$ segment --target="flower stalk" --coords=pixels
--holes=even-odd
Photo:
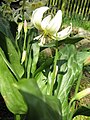
[[[27,31],[27,21],[25,19],[24,24],[24,39],[23,50],[21,62],[22,65],[24,61],[25,61],[26,57],[26,43]]]

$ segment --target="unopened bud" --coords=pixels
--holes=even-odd
[[[25,19],[24,24],[24,32],[27,33],[27,21]]]
[[[23,26],[23,22],[22,22],[18,24],[18,33],[20,34],[21,31]]]
[[[22,54],[22,58],[21,63],[22,65],[24,61],[25,61],[26,57],[26,50],[24,50]]]

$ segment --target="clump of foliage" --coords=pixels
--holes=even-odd
[[[90,105],[84,106],[80,106],[76,108],[76,101],[80,101],[80,99],[90,94],[90,87],[82,91],[78,92],[80,82],[82,75],[83,67],[88,65],[90,62],[90,51],[78,51],[75,46],[75,43],[83,39],[83,36],[78,35],[70,37],[70,35],[72,28],[72,23],[70,26],[59,32],[60,25],[62,21],[62,12],[60,11],[57,12],[55,17],[51,18],[46,14],[49,19],[43,19],[47,21],[45,21],[41,24],[41,19],[42,11],[48,10],[49,8],[45,6],[34,10],[32,16],[27,19],[26,14],[29,15],[27,11],[23,11],[27,9],[26,5],[28,1],[23,1],[21,4],[20,9],[19,8],[15,11],[15,15],[17,13],[18,19],[15,18],[11,20],[12,16],[12,14],[10,19],[5,19],[5,16],[2,11],[2,16],[0,16],[0,91],[2,96],[9,111],[15,115],[15,120],[36,120],[34,119],[41,120],[72,120],[75,116],[79,115],[83,115],[90,116]],[[47,58],[43,57],[44,51],[45,49],[52,50],[52,51],[49,57],[46,53]],[[72,86],[76,83],[74,94],[70,99],[69,96]],[[12,29],[15,33],[14,36],[10,26],[11,21],[13,21],[13,25]],[[60,23],[57,24],[57,19],[56,18],[60,19]],[[20,13],[17,12],[19,10],[22,12]],[[17,29],[14,26],[16,23]],[[12,1],[9,1],[10,5]],[[41,12],[40,16],[38,13]],[[31,9],[30,14],[32,13]],[[36,11],[41,10],[38,12]],[[37,19],[37,13],[38,17]],[[56,32],[56,34],[53,33]]]

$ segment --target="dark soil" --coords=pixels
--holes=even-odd
[[[14,115],[8,110],[2,97],[0,93],[0,120],[14,120]]]

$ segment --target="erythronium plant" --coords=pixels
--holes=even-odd
[[[40,45],[41,45],[45,44],[47,37],[52,40],[52,39],[57,40],[62,40],[68,37],[70,34],[72,30],[72,24],[63,30],[59,32],[60,26],[61,28],[62,18],[62,11],[60,10],[58,10],[56,14],[53,18],[51,17],[53,16],[49,15],[44,18],[43,19],[43,14],[50,8],[45,6],[43,7],[37,8],[34,12],[33,10],[32,18],[32,22],[34,25],[41,33],[40,35],[34,38],[35,39],[41,40],[40,41]]]
[[[79,100],[83,97],[89,94],[90,94],[90,87],[85,90],[78,93],[78,89],[80,84],[82,73],[83,64],[89,64],[89,59],[86,63],[87,58],[89,58],[90,54],[90,52],[78,52],[75,47],[75,46],[70,44],[68,40],[68,45],[66,45],[62,48],[61,49],[59,45],[58,47],[58,42],[67,38],[71,40],[75,40],[76,38],[75,36],[74,39],[69,37],[70,34],[72,30],[72,23],[70,26],[59,32],[60,27],[62,22],[62,11],[58,10],[56,14],[52,19],[50,14],[47,17],[43,18],[43,15],[49,8],[45,6],[37,9],[32,13],[32,20],[31,20],[35,28],[36,28],[40,31],[40,35],[36,37],[37,33],[36,29],[33,28],[29,30],[28,27],[27,21],[21,22],[18,26],[17,35],[15,39],[15,41],[13,37],[8,24],[9,23],[2,19],[1,18],[2,22],[0,24],[3,28],[3,30],[1,26],[0,31],[0,90],[1,94],[3,97],[7,107],[15,116],[17,120],[72,120],[73,117],[77,115],[82,113],[82,109],[80,107],[80,109],[76,111],[75,106],[75,100]],[[50,43],[51,41],[52,40],[57,41],[57,45],[53,47],[55,51],[55,54],[48,57],[46,55],[46,59],[40,63],[41,56],[40,58],[40,54],[44,52],[42,50],[47,41],[48,38]],[[74,83],[75,81],[77,85],[76,85],[74,97],[71,98],[70,103],[69,100],[69,94]],[[90,107],[83,107],[86,111],[90,111]],[[84,115],[88,115],[88,112],[85,112]],[[34,41],[34,39],[40,40],[40,42],[38,41]],[[4,27],[3,21],[5,22],[5,26]],[[78,39],[81,40],[81,38]]]

